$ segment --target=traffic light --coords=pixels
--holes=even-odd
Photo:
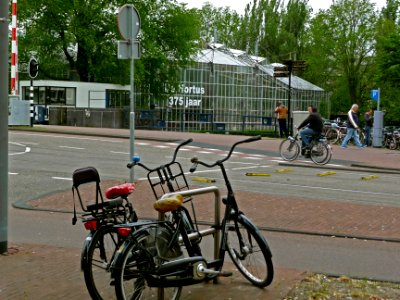
[[[29,66],[28,71],[30,78],[33,79],[37,77],[39,68],[39,65],[36,59],[35,58],[31,58],[29,62]]]

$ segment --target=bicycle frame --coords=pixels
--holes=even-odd
[[[227,194],[226,198],[223,198],[222,201],[225,207],[224,217],[221,226],[221,230],[222,234],[220,240],[220,244],[219,253],[218,257],[216,261],[209,264],[208,263],[208,267],[214,267],[219,270],[221,269],[224,263],[225,255],[227,251],[227,224],[230,219],[234,221],[235,230],[238,235],[240,246],[242,248],[244,244],[240,231],[238,228],[238,220],[241,219],[250,226],[254,227],[253,225],[245,215],[239,209],[232,186],[228,177],[225,167],[223,163],[230,158],[231,155],[236,146],[243,143],[247,143],[259,140],[262,138],[260,136],[256,136],[242,141],[237,142],[231,147],[230,151],[227,156],[223,160],[219,160],[215,163],[211,165],[201,162],[195,157],[191,160],[194,164],[190,170],[192,173],[196,168],[198,163],[209,168],[211,168],[215,166],[219,167],[223,176],[226,188],[227,188]],[[270,257],[272,257],[272,254],[268,245],[265,239],[264,240]]]

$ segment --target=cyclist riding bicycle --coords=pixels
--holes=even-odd
[[[306,154],[307,150],[310,150],[309,147],[310,144],[312,139],[319,136],[322,133],[323,129],[323,120],[321,116],[317,111],[317,108],[316,108],[311,105],[308,107],[309,115],[297,128],[299,130],[304,127],[306,127],[300,133],[301,138],[302,142],[302,147],[301,154],[304,155]]]

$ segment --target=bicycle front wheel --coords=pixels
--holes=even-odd
[[[317,142],[312,144],[310,155],[311,160],[316,164],[321,165],[323,165],[329,162],[331,158],[332,154],[332,152],[330,147],[331,146],[326,143],[321,142]]]
[[[119,254],[115,259],[113,275],[115,282],[115,293],[118,300],[134,299],[136,300],[145,299],[178,300],[182,291],[182,287],[168,287],[164,288],[150,287],[147,282],[146,277],[155,267],[155,261],[157,261],[157,248],[154,235],[150,234],[140,234],[125,241],[119,250]]]
[[[114,288],[110,284],[110,265],[114,257],[118,244],[118,237],[114,228],[111,226],[106,225],[99,228],[92,237],[88,248],[82,255],[82,267],[84,274],[85,283],[92,299],[111,299],[115,297]]]
[[[260,287],[265,287],[272,283],[274,272],[272,258],[269,248],[264,238],[256,227],[248,220],[244,221],[242,216],[235,221],[230,219],[227,223],[227,246],[229,255],[235,265],[245,278],[250,281],[254,285]]]
[[[300,148],[298,144],[295,139],[291,138],[282,141],[279,148],[280,154],[283,159],[287,161],[292,161],[296,159],[300,153]]]

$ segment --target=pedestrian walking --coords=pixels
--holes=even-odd
[[[367,147],[370,145],[371,129],[373,125],[373,111],[374,110],[370,109],[364,114],[365,126],[364,130],[365,132],[365,144],[363,144]]]
[[[342,149],[346,149],[349,141],[352,137],[358,149],[363,149],[365,146],[362,145],[359,139],[359,129],[360,131],[359,124],[358,116],[357,114],[359,107],[357,104],[353,104],[350,110],[347,115],[347,132],[341,146]]]
[[[279,102],[278,101],[276,108],[275,107],[275,112],[277,116],[279,127],[279,132],[280,138],[286,137],[290,136],[289,135],[287,127],[287,124],[288,110],[285,105],[284,105]]]

